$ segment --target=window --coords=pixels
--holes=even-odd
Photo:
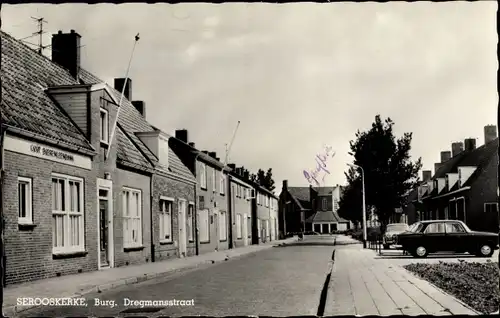
[[[18,215],[18,224],[33,224],[32,203],[32,181],[30,178],[18,177],[18,202],[19,206]]]
[[[225,194],[225,183],[226,177],[227,176],[223,175],[222,176],[220,179],[220,194]]]
[[[462,196],[462,198],[457,199],[456,204],[456,208],[458,220],[465,222],[466,213],[465,208],[465,200]]]
[[[257,196],[257,204],[261,205],[260,204],[261,195],[259,193]]]
[[[322,208],[325,212],[327,209],[327,201],[328,200],[324,199],[322,201]]]
[[[53,253],[57,254],[84,251],[84,203],[83,180],[78,178],[60,175],[53,175],[52,180],[52,208],[53,226],[52,230],[53,242]]]
[[[137,247],[142,246],[142,219],[141,202],[142,204],[141,195],[141,190],[129,189],[124,188],[122,192],[122,205],[124,228],[123,232],[124,248]]]
[[[261,236],[261,220],[259,219],[257,219],[257,231],[258,231],[257,235],[258,233],[257,237],[260,238]]]
[[[236,214],[236,227],[237,239],[241,239],[242,237],[242,227],[241,214]]]
[[[188,222],[187,226],[188,238],[189,242],[193,242],[194,240],[194,236],[193,232],[194,226],[194,203],[190,202],[188,207],[188,211],[187,222]]]
[[[246,199],[247,199],[248,195],[247,191],[249,190],[247,188],[243,188],[243,198]]]
[[[172,235],[173,211],[173,203],[174,199],[172,198],[161,197],[159,202],[160,206],[159,220],[160,230],[160,242],[172,242],[173,239]]]
[[[212,184],[213,192],[216,192],[217,190],[217,173],[215,168],[213,169],[212,170]]]
[[[227,230],[226,215],[225,211],[220,211],[219,214],[219,237],[220,241],[225,241],[227,238]]]
[[[204,189],[207,189],[207,176],[206,165],[203,163],[201,163],[200,166],[200,187]]]
[[[432,223],[428,225],[424,232],[425,233],[429,234],[440,233],[445,233],[445,224],[443,223]]]
[[[454,220],[458,219],[457,218],[456,201],[451,201],[449,202],[448,213],[448,219]]]
[[[266,194],[265,196],[265,206],[268,207],[269,207],[269,198]]]
[[[209,213],[208,209],[204,209],[206,210],[201,210],[199,213],[199,229],[200,241],[201,243],[205,243],[210,242],[209,232],[210,230],[209,217]]]
[[[457,223],[446,223],[446,224],[445,228],[447,233],[464,233],[465,231],[461,224]]]
[[[484,206],[484,212],[487,213],[493,213],[497,214],[498,212],[498,203],[485,203]]]
[[[108,111],[102,108],[100,110],[100,141],[107,144],[109,140],[109,132],[108,123],[109,125]]]

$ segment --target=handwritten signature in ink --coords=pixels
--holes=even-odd
[[[323,153],[317,154],[315,158],[316,164],[316,168],[308,171],[303,169],[303,173],[307,181],[311,184],[315,183],[318,187],[322,185],[320,183],[318,180],[320,172],[323,172],[322,183],[327,175],[331,173],[328,171],[327,166],[328,159],[336,155],[331,146],[326,145]]]

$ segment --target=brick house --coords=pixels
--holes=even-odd
[[[281,224],[280,231],[286,230],[286,232],[314,231],[320,233],[329,233],[336,230],[345,230],[351,228],[351,223],[338,215],[338,205],[342,191],[341,186],[329,187],[293,187],[288,187],[288,180],[284,180],[279,202],[280,219],[284,220]]]
[[[201,151],[197,150],[194,143],[189,142],[187,129],[176,130],[175,138],[170,138],[170,145],[173,150],[178,156],[182,162],[191,172],[196,177],[197,183],[195,196],[196,196],[197,232],[199,245],[198,250],[200,254],[217,250],[225,250],[231,247],[231,228],[229,225],[232,223],[226,192],[228,185],[227,173],[229,170],[220,160],[215,152]]]
[[[238,167],[234,164],[228,164],[232,171],[228,171],[229,185],[229,190],[228,194],[230,211],[232,221],[232,246],[237,247],[252,245],[252,198],[255,196],[254,189],[248,180],[249,179],[249,175],[243,167]]]
[[[114,88],[80,67],[80,35],[73,31],[53,35],[52,46],[52,61],[34,51],[19,41],[2,32],[2,122],[6,134],[3,144],[4,174],[4,203],[2,210],[5,221],[6,283],[10,284],[62,275],[154,261],[154,257],[166,258],[161,248],[154,250],[159,239],[156,221],[160,207],[157,196],[161,193],[176,200],[179,192],[187,204],[178,204],[183,209],[188,207],[187,202],[194,201],[194,177],[168,147],[158,146],[161,134],[144,119],[144,102],[132,100],[131,80],[125,86],[125,97],[120,107],[121,91],[125,80],[116,79]],[[192,248],[184,253],[178,249],[171,255],[192,254]],[[163,189],[151,190],[160,184],[164,184]]]
[[[254,184],[255,197],[254,211],[253,215],[254,219],[254,234],[256,234],[253,240],[254,244],[262,243],[270,241],[274,238],[277,231],[278,225],[279,220],[275,218],[275,214],[271,212],[271,203],[278,199],[272,192],[261,186],[257,184]]]
[[[448,155],[449,151],[442,153],[441,163],[436,164],[437,170],[431,180],[419,187],[419,195],[420,199],[416,201],[418,207],[415,218],[420,220],[439,219],[458,219],[463,221],[473,230],[498,232],[498,199],[497,190],[498,142],[496,126],[489,125],[484,128],[485,136],[485,144],[476,148],[476,140],[471,138],[464,141],[464,148],[456,147],[457,143],[452,144],[452,154]]]

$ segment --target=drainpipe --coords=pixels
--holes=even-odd
[[[4,140],[6,132],[3,126],[3,121],[4,120],[0,119],[0,166],[1,164],[0,171],[0,281],[1,287],[0,289],[1,293],[0,298],[2,309],[1,313],[3,318],[3,291],[5,284],[6,279],[5,274],[5,259],[4,236],[4,199]],[[0,93],[1,96],[1,90]]]
[[[200,154],[199,152],[195,157],[194,162],[194,174],[196,182],[195,181],[194,190],[194,198],[195,196],[194,204],[195,202],[194,209],[194,214],[196,215],[195,220],[195,251],[196,255],[199,255],[199,234],[198,213],[198,206],[197,189],[198,185],[197,174],[197,165],[196,163],[198,158]]]
[[[150,222],[151,250],[151,262],[155,262],[155,253],[154,234],[154,224],[153,219],[154,213],[153,213],[154,193],[154,178],[155,174],[154,173],[151,175],[150,182]]]
[[[233,235],[233,220],[232,216],[233,208],[233,204],[231,186],[231,177],[228,172],[227,177],[227,183],[226,187],[227,187],[226,195],[228,196],[227,198],[228,208],[227,206],[229,221],[230,229],[228,237],[229,241],[228,243],[228,247],[229,249],[233,249],[234,248]]]

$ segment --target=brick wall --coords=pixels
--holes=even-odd
[[[476,180],[469,191],[469,198],[467,208],[467,222],[472,229],[494,232],[498,231],[498,213],[484,213],[484,203],[492,203],[497,202],[497,188],[498,158],[496,153],[495,157],[490,161],[485,170]]]
[[[153,238],[153,242],[155,246],[155,261],[170,259],[179,257],[178,242],[179,242],[178,205],[177,206],[178,199],[185,199],[187,204],[195,201],[194,193],[195,185],[162,175],[154,175],[153,184]],[[164,196],[176,199],[173,205],[172,236],[172,243],[159,243],[159,230],[160,196]],[[195,239],[196,241],[195,227],[193,227],[193,241],[187,241],[187,256],[195,255],[196,249]],[[196,225],[196,213],[193,214],[194,225]]]
[[[96,204],[96,178],[95,171],[90,171],[50,161],[16,153],[5,151],[5,169],[4,208],[5,226],[6,280],[7,284],[19,283],[57,276],[97,270],[97,257],[96,216],[95,212]],[[84,256],[61,259],[52,259],[52,193],[51,176],[52,172],[83,178],[85,203],[84,208],[85,248],[88,254]],[[33,207],[32,207],[35,227],[31,230],[20,230],[18,226],[18,191],[17,180],[18,176],[32,178]]]
[[[151,244],[150,225],[150,176],[144,175],[121,169],[116,169],[112,178],[113,182],[113,195],[114,217],[113,227],[114,235],[114,249],[115,267],[145,263],[151,261],[151,252],[150,248]],[[123,243],[123,222],[122,191],[124,187],[139,190],[141,191],[142,209],[142,235],[143,249],[136,251],[125,251]]]
[[[220,250],[224,250],[228,249],[229,236],[229,226],[228,207],[227,190],[227,188],[224,195],[220,195],[220,170],[216,175],[216,190],[214,193],[212,179],[213,181],[213,167],[207,164],[207,189],[201,189],[200,185],[200,178],[198,175],[198,183],[197,196],[204,196],[205,208],[209,210],[209,224],[210,242],[200,243],[199,248],[199,253],[201,254],[209,252],[212,252],[218,248]],[[215,210],[225,211],[227,240],[222,241],[219,239],[218,222],[214,214]],[[200,171],[201,162],[197,162],[197,171]]]
[[[244,236],[245,232],[243,228],[245,224],[244,219],[246,217],[251,216],[251,202],[241,197],[236,197],[236,183],[231,182],[232,212],[232,223],[233,239],[235,247],[239,247],[244,246]],[[241,224],[242,228],[241,233],[242,234],[241,238],[237,238],[237,214],[241,214]],[[249,231],[250,228],[247,223],[247,244],[250,245],[251,243],[251,231]]]

